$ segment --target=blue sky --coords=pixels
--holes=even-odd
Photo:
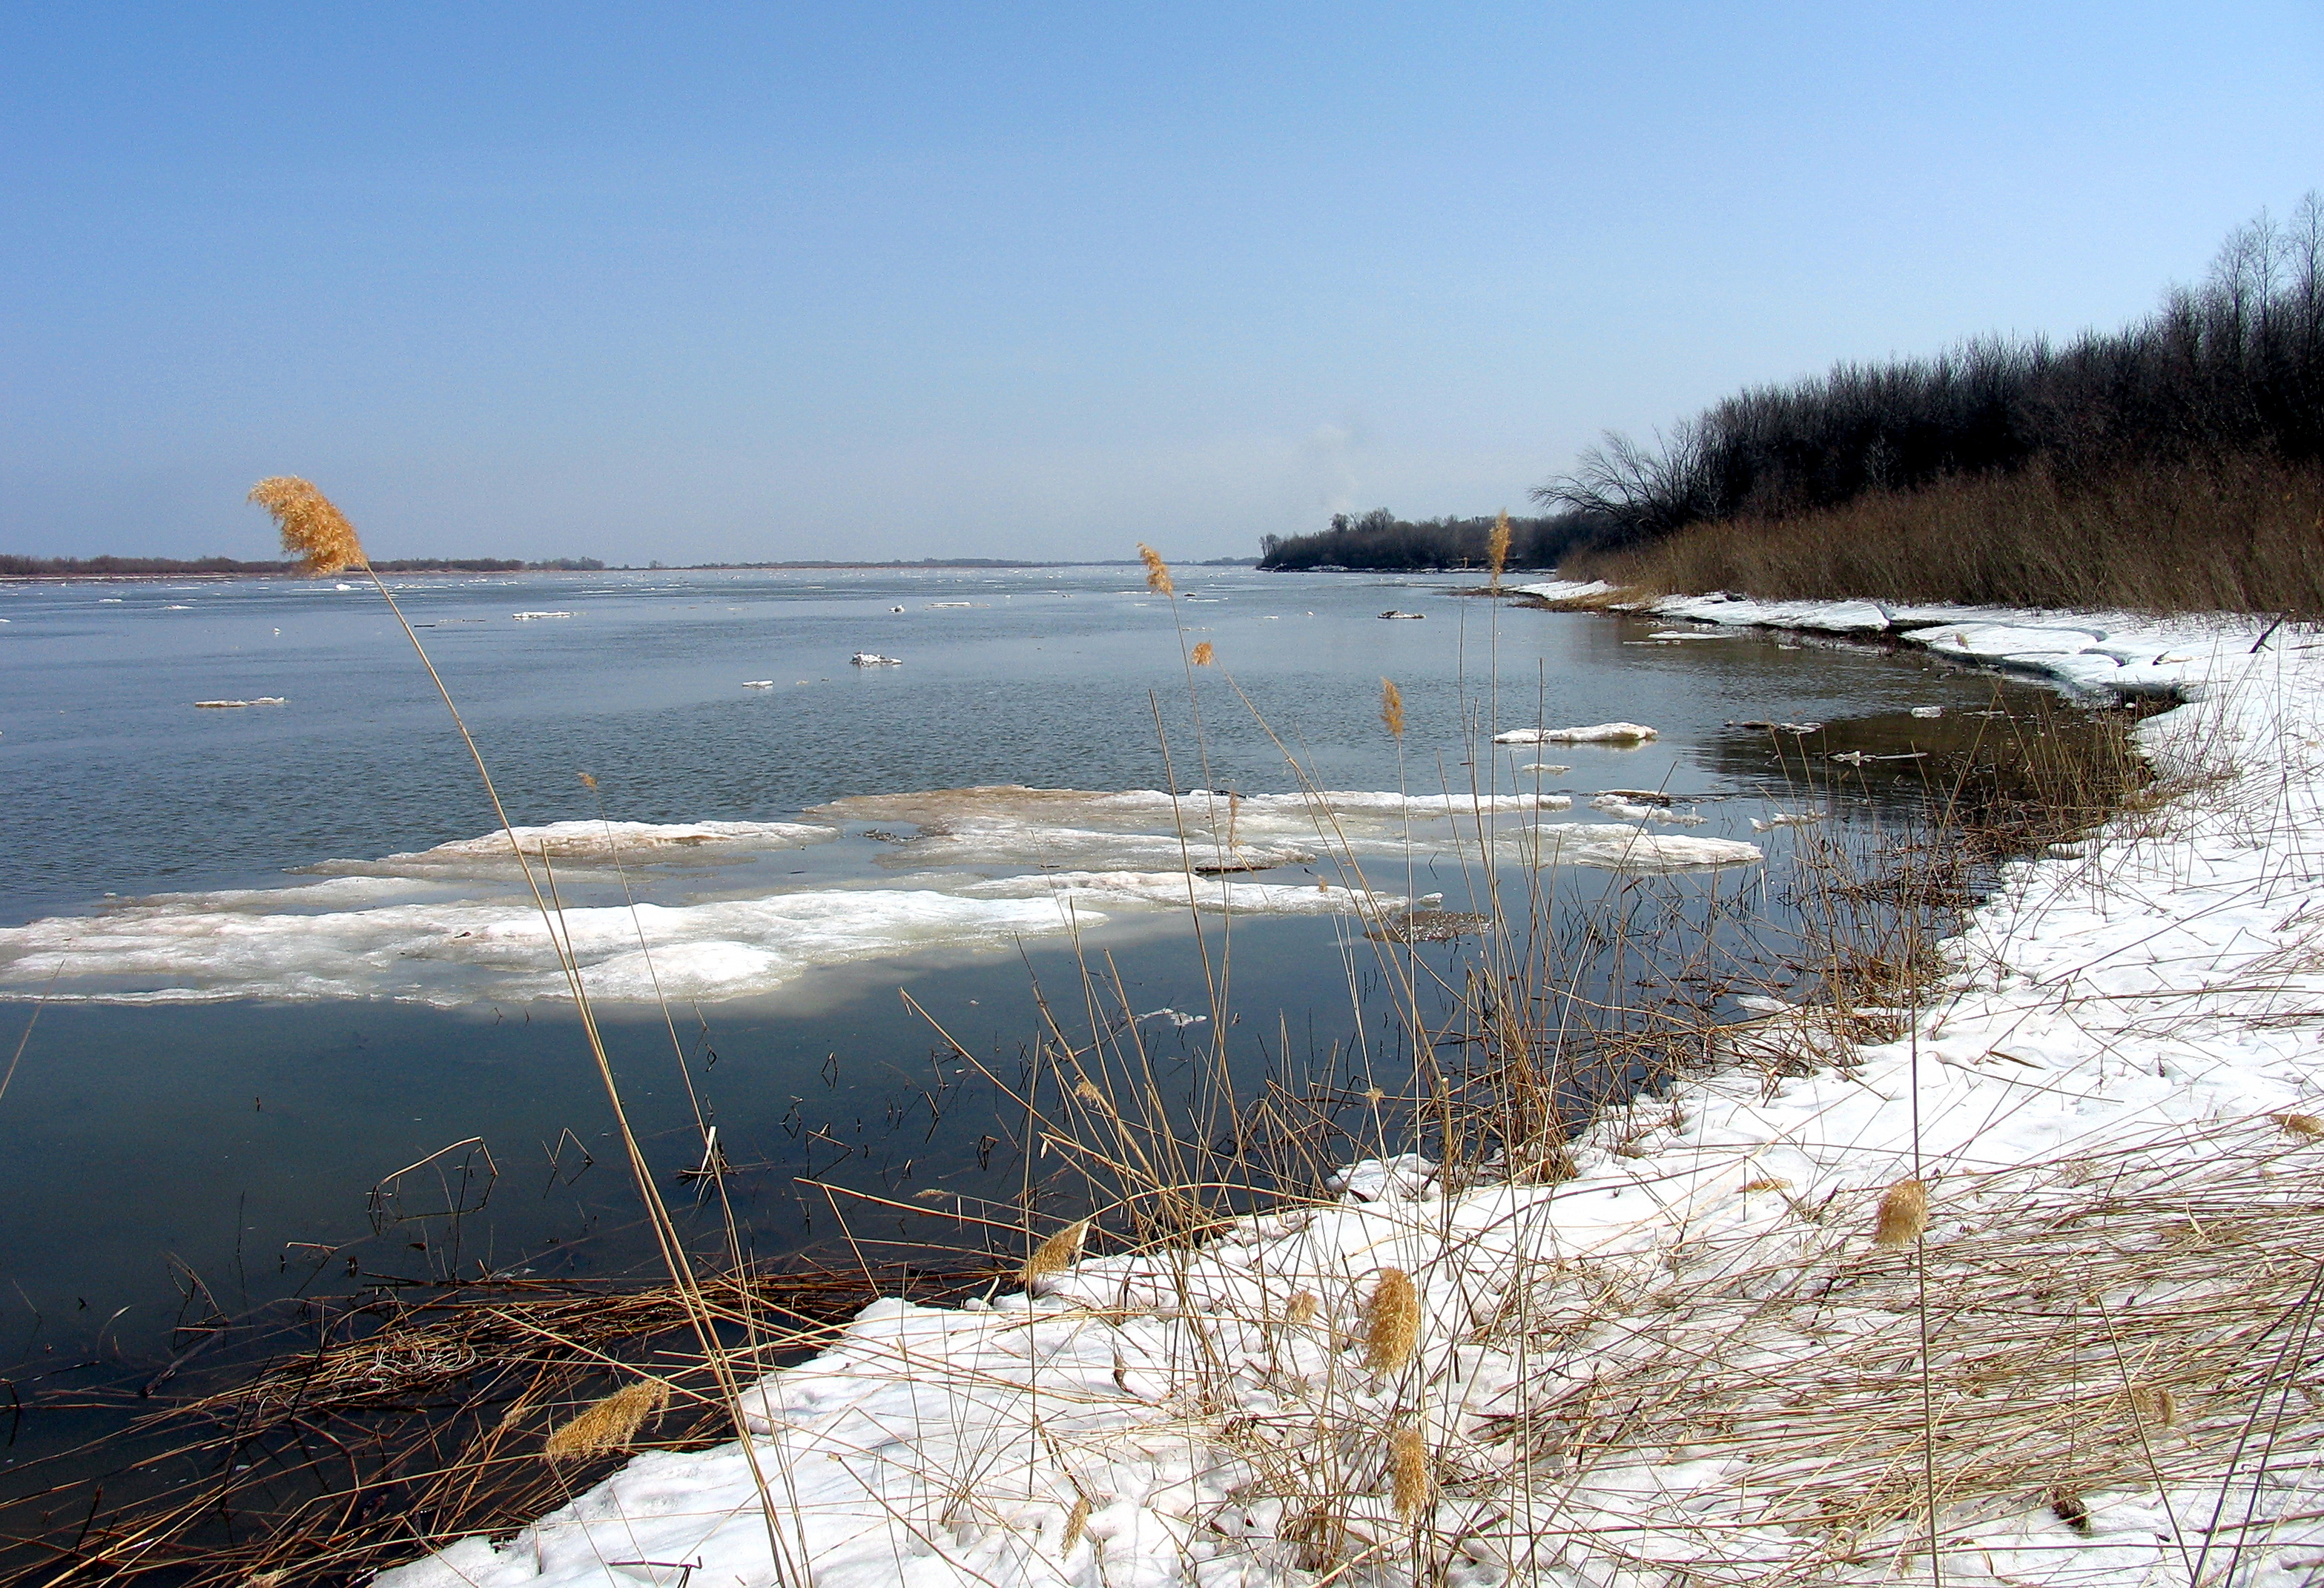
[[[349,509],[374,555],[600,555],[616,561],[935,555],[1114,557],[1142,537],[1181,557],[1251,554],[1259,535],[1313,529],[1341,507],[1425,515],[1513,508],[1605,428],[1651,431],[1736,387],[1991,331],[2070,333],[2141,314],[2168,281],[2196,279],[2229,228],[2324,183],[2324,6],[2215,5],[0,5],[0,551],[268,555],[272,537],[242,491],[264,473],[307,473]]]

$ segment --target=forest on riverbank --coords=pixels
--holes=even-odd
[[[1295,571],[1338,568],[1406,571],[1483,568],[1489,563],[1488,541],[1497,521],[1494,516],[1406,521],[1382,508],[1359,516],[1334,514],[1328,529],[1304,536],[1262,536],[1260,569]],[[1552,569],[1569,553],[1591,542],[1600,528],[1591,514],[1566,509],[1544,518],[1511,518],[1507,567]]]
[[[1840,363],[1820,376],[1746,389],[1646,444],[1614,433],[1533,493],[1548,516],[1514,521],[1510,564],[1663,592],[1734,590],[1772,599],[1879,597],[1987,605],[2324,613],[2324,198],[2310,193],[2286,224],[2262,216],[2229,235],[2200,285],[2169,289],[2155,311],[2126,326],[2055,342],[2041,336],[1971,338],[1937,355]],[[1263,568],[1406,568],[1482,566],[1488,518],[1407,522],[1379,510],[1313,535],[1263,540]]]
[[[2286,225],[2261,216],[2228,237],[2200,287],[2172,289],[2153,314],[2124,328],[2070,340],[1984,338],[1932,357],[1839,365],[1821,377],[1748,390],[1717,403],[1650,447],[1614,435],[1535,495],[1545,503],[1592,517],[1602,531],[1565,564],[1567,574],[1666,591],[1733,589],[1772,599],[1873,596],[1992,605],[2324,612],[2324,200],[2311,193]]]

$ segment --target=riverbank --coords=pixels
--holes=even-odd
[[[1950,993],[1890,1042],[1843,1043],[1816,1010],[1777,1010],[1731,1034],[1713,1070],[1597,1122],[1562,1180],[1440,1195],[1417,1160],[1352,1170],[1337,1203],[1242,1223],[1199,1248],[1086,1261],[963,1310],[875,1303],[831,1350],[747,1391],[753,1447],[650,1453],[511,1538],[472,1538],[380,1580],[394,1585],[680,1582],[1219,1583],[1334,1580],[1664,1585],[1678,1574],[1867,1583],[1926,1575],[2011,1585],[2151,1574],[2200,1582],[2272,1580],[2324,1543],[2324,1429],[2299,1386],[2314,1370],[2324,1094],[2313,1079],[2324,967],[2310,904],[2324,831],[2324,648],[2250,620],[2169,622],[1703,600],[1655,604],[1655,616],[1881,638],[2097,688],[2172,693],[2185,702],[2137,730],[2164,795],[2078,844],[2014,866],[1950,950]]]

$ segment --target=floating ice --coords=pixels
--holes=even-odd
[[[1572,770],[1569,766],[1548,764],[1536,762],[1516,766],[1515,771],[1520,775],[1562,775]]]
[[[1597,796],[1590,802],[1591,808],[1631,821],[1658,821],[1677,825],[1701,825],[1709,819],[1697,812],[1674,811],[1667,803],[1655,800],[1642,802],[1626,798],[1623,792],[1609,792]]]
[[[1912,708],[1910,715],[1917,719],[1932,720],[1943,717],[1945,709],[1941,706],[1933,705]]]
[[[1053,899],[1061,915],[1084,924],[1105,917],[1087,914],[1087,906],[1152,905],[1184,910],[1190,905],[1210,913],[1249,915],[1394,914],[1413,907],[1409,898],[1336,885],[1324,878],[1312,884],[1262,883],[1222,876],[1194,876],[1185,872],[1073,871],[1018,876],[967,886],[960,893],[975,899]]]
[[[1826,813],[1819,809],[1794,812],[1774,812],[1765,820],[1757,818],[1751,819],[1751,826],[1755,831],[1767,831],[1780,827],[1807,825],[1824,820]]]
[[[204,709],[232,709],[287,704],[287,697],[257,697],[251,699],[218,699],[196,701],[192,703],[195,707]]]
[[[559,610],[527,610],[512,614],[514,620],[522,621],[549,619],[561,619],[569,618],[573,615],[570,611]],[[343,585],[339,588],[350,588]]]
[[[1134,1015],[1133,1019],[1139,1022],[1163,1020],[1175,1027],[1183,1029],[1193,1024],[1208,1023],[1208,1016],[1184,1013],[1166,1006],[1156,1010]]]
[[[1554,729],[1520,729],[1496,735],[1493,742],[1506,744],[1578,743],[1635,743],[1657,739],[1658,730],[1631,722],[1615,721],[1586,726]]]
[[[901,665],[900,659],[870,652],[856,652],[849,658],[853,665],[862,667]]]
[[[1310,860],[1317,851],[1384,853],[1451,847],[1480,818],[1563,811],[1572,803],[1563,794],[1409,795],[1389,792],[1341,791],[1247,795],[1200,789],[1177,795],[1157,790],[1108,792],[993,785],[846,798],[810,809],[806,814],[826,821],[917,824],[922,833],[882,856],[888,867],[1040,865],[1096,870],[1258,870]]]
[[[1664,641],[1727,639],[1742,638],[1736,630],[1687,630],[1667,629],[1649,633],[1648,639]]]
[[[0,932],[0,989],[30,996],[54,981],[54,997],[124,1003],[381,997],[444,1005],[567,996],[567,987],[540,915],[530,899],[412,900],[413,885],[379,878],[346,878],[300,887],[153,896],[85,918],[50,918]],[[924,890],[822,890],[679,906],[647,904],[567,909],[558,919],[593,997],[724,999],[770,992],[812,968],[927,950],[1001,947],[1019,937],[1057,932],[1066,924],[1052,904],[1034,899],[967,898]],[[1084,912],[1082,925],[1105,918]]]
[[[1637,872],[1665,872],[1729,865],[1759,863],[1765,857],[1757,846],[1741,841],[1652,832],[1622,823],[1575,823],[1543,824],[1505,840],[1501,848],[1524,863],[1537,867],[1569,864]]]
[[[740,858],[755,852],[796,849],[836,840],[838,830],[824,825],[787,822],[650,823],[633,822],[568,821],[512,829],[514,839],[528,857],[545,858],[553,863],[649,865],[678,859],[699,862]],[[400,853],[372,860],[333,859],[303,868],[312,874],[446,880],[456,878],[515,877],[518,873],[509,831],[495,831],[415,852]]]
[[[774,685],[774,681],[770,679],[765,680],[743,681],[742,687],[748,689],[771,689]]]

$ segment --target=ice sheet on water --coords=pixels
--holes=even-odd
[[[1664,803],[1637,801],[1610,791],[1592,798],[1590,803],[1591,808],[1628,821],[1656,821],[1671,824],[1692,826],[1704,824],[1709,819],[1695,811],[1679,812]]]
[[[982,899],[1045,899],[1054,901],[1060,917],[1088,924],[1092,907],[1156,906],[1183,910],[1191,904],[1208,913],[1268,915],[1392,914],[1409,909],[1414,902],[1403,896],[1353,889],[1323,879],[1308,884],[1263,883],[1226,876],[1192,876],[1185,872],[1074,871],[1018,876],[970,885],[959,890],[968,896]]]
[[[51,917],[0,932],[0,991],[35,996],[56,973],[55,996],[129,1003],[380,997],[445,1005],[559,996],[567,991],[540,915],[529,898],[466,899],[413,896],[435,891],[391,878],[346,877],[299,887],[162,895],[123,904],[94,917]],[[938,948],[988,948],[1065,929],[1059,912],[1047,900],[966,897],[921,889],[812,891],[680,905],[597,906],[566,910],[560,920],[591,996],[610,999],[684,998],[723,999],[767,993],[813,968]],[[1084,909],[1083,925],[1105,919]]]
[[[1658,738],[1657,729],[1628,721],[1611,721],[1597,724],[1551,729],[1521,729],[1497,734],[1493,742],[1503,744],[1584,743],[1634,744]]]
[[[1481,818],[1524,817],[1569,809],[1572,800],[1563,794],[1425,794],[1342,790],[1255,794],[1199,790],[1176,795],[1157,789],[1112,792],[995,785],[841,799],[805,812],[825,821],[913,824],[922,831],[882,858],[890,867],[1046,866],[1102,871],[1178,869],[1250,871],[1309,861],[1320,851],[1379,853],[1452,844]]]
[[[1501,851],[1520,863],[1539,867],[1571,864],[1635,872],[1670,872],[1763,861],[1765,854],[1756,846],[1743,841],[1654,832],[1624,823],[1546,823],[1502,839]]]
[[[646,866],[674,861],[714,862],[831,841],[839,836],[836,828],[810,823],[728,822],[657,823],[632,822],[566,821],[538,826],[522,826],[451,841],[420,851],[393,854],[374,860],[331,859],[301,869],[310,874],[441,879],[518,877],[511,834],[529,858],[545,857],[553,864]]]

